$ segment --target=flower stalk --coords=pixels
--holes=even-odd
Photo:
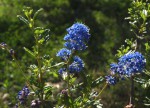
[[[131,88],[130,93],[130,100],[129,104],[132,105],[130,104],[134,105],[134,76],[131,76],[130,81],[131,79],[131,86],[130,90]]]

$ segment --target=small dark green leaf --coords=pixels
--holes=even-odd
[[[94,81],[93,81],[91,86],[94,87],[95,87],[101,83],[104,79],[104,78],[100,76],[99,78],[98,78]]]
[[[41,34],[45,31],[43,27],[37,27],[34,29],[34,33],[37,34]]]
[[[43,8],[42,8],[37,11],[36,12],[33,17],[34,21],[35,19],[42,10],[43,12]]]
[[[28,25],[29,25],[29,21],[22,16],[21,15],[17,15],[18,18],[22,21]]]
[[[28,49],[24,47],[24,50],[34,57],[35,57],[35,54],[31,51]]]

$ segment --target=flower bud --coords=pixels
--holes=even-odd
[[[31,108],[40,108],[41,101],[37,100],[32,100],[31,104]]]
[[[15,53],[16,52],[12,49],[9,50],[9,51],[11,55],[14,55]]]

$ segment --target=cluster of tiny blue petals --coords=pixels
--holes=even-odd
[[[71,61],[72,57],[70,57],[73,53],[75,51],[81,51],[86,49],[87,47],[86,45],[89,40],[91,35],[89,33],[89,28],[85,25],[81,23],[76,23],[74,24],[70,27],[67,29],[67,35],[65,35],[64,39],[66,42],[64,44],[65,48],[61,49],[57,54],[56,56],[58,56],[62,58],[62,60],[67,61],[66,63],[70,63],[70,59]],[[76,56],[73,57],[73,61],[68,67],[64,68],[62,68],[58,71],[60,75],[61,74],[66,73],[68,70],[71,73],[77,72],[81,72],[84,67],[84,63],[82,59],[80,57]]]
[[[138,52],[136,52],[132,53],[126,54],[119,59],[117,71],[118,71],[118,73],[125,75],[127,75],[129,78],[131,75],[135,75],[134,74],[143,72],[144,69],[146,64],[146,60],[142,54]]]
[[[110,64],[111,68],[110,67],[111,74],[113,74],[117,73],[117,71],[118,65],[114,63]]]
[[[0,46],[4,47],[8,45],[4,42],[3,41],[0,45]]]
[[[73,40],[79,40],[88,41],[90,37],[89,30],[89,28],[83,24],[81,23],[76,23],[74,24],[69,28],[67,30],[68,33]]]
[[[73,63],[70,65],[69,64],[69,69],[70,73],[78,72],[82,71],[82,70],[84,67],[84,63],[82,59],[80,57],[76,56],[75,55]]]
[[[62,73],[66,72],[66,68],[60,68],[58,72],[60,73],[58,74],[64,74]]]
[[[78,50],[79,51],[84,50],[88,47],[85,45],[86,44],[81,41],[75,41],[71,40],[66,42],[65,42],[64,46],[71,50]]]
[[[83,24],[81,23],[77,23],[73,24],[70,28],[67,29],[68,34],[64,37],[64,40],[66,40],[66,43],[64,45],[65,47],[71,50],[81,50],[79,51],[84,50],[87,48],[86,43],[87,42],[89,41],[90,36],[89,32],[89,28]]]
[[[30,92],[27,86],[24,86],[22,90],[18,92],[18,98],[20,102],[20,104],[24,104]]]
[[[108,75],[109,76],[105,76],[106,80],[107,83],[111,85],[115,85],[116,83],[117,82],[115,77]]]
[[[65,60],[69,60],[68,59],[71,54],[71,51],[65,48],[63,48],[55,55],[61,57],[61,59],[67,61]]]
[[[144,69],[146,64],[146,60],[142,54],[138,52],[130,52],[132,53],[128,53],[123,56],[120,58],[118,63],[116,64],[114,63],[109,66],[111,66],[110,71],[112,76],[113,75],[118,74],[120,78],[120,79],[124,79],[124,77],[131,77],[131,76],[136,74],[139,73],[143,72]],[[109,76],[110,77],[106,77],[106,81],[109,82],[109,80],[113,79],[113,78]],[[111,84],[110,82],[109,84]]]

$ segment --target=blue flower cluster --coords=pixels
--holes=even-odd
[[[61,59],[67,61],[70,55],[71,55],[71,51],[65,48],[63,48],[57,53],[56,57],[57,56],[61,57]]]
[[[28,95],[29,95],[30,92],[27,86],[24,86],[22,90],[18,92],[18,98],[20,102],[20,104],[24,104],[26,100]]]
[[[80,57],[76,56],[72,59],[74,59],[73,63],[70,65],[69,66],[69,70],[71,73],[76,72],[80,72],[84,67],[84,63],[82,59]]]
[[[67,29],[68,34],[64,37],[64,40],[68,42],[65,42],[64,46],[69,49],[72,50],[81,50],[79,51],[84,50],[87,48],[86,44],[89,40],[90,36],[89,32],[89,28],[83,24],[79,23],[77,23],[73,24],[70,28]]]
[[[64,48],[63,48],[55,55],[58,56],[63,60],[68,63],[70,63],[70,61],[72,57],[70,57],[73,53],[75,51],[82,51],[86,49],[87,47],[86,45],[89,40],[90,36],[89,32],[89,28],[85,25],[81,23],[76,23],[74,24],[70,27],[67,29],[67,34],[64,38],[65,42],[66,41],[64,45],[66,47]],[[73,58],[73,62],[69,65],[68,66],[67,68],[61,68],[58,72],[61,74],[67,71],[69,71],[71,73],[83,71],[81,70],[84,68],[84,64],[83,60],[79,57],[78,56],[74,56]]]
[[[0,42],[0,47],[4,48],[8,45],[4,42],[2,42],[1,44]]]
[[[116,82],[116,78],[110,75],[106,76],[105,75],[106,81],[106,82],[112,85],[115,85],[117,81]]]
[[[60,73],[58,74],[62,74],[66,72],[67,71],[66,68],[60,68],[58,72]]]
[[[126,75],[126,77],[130,77],[138,73],[144,72],[143,71],[144,69],[146,64],[146,60],[142,54],[138,52],[131,52],[133,53],[128,53],[121,57],[119,60],[118,64],[112,63],[114,64],[109,65],[111,66],[110,70],[112,75],[118,74],[121,78],[124,78]],[[110,78],[106,78],[107,82],[108,82],[111,84],[113,83],[110,83],[112,81],[108,81],[109,79]]]

